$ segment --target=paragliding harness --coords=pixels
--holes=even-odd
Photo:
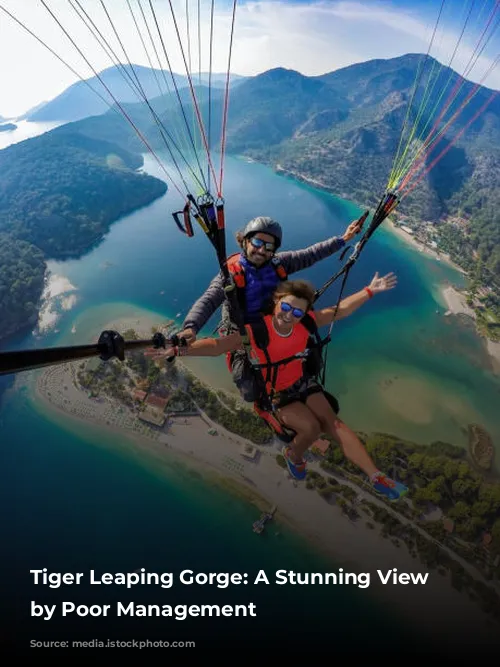
[[[255,371],[248,355],[242,351],[226,353],[226,362],[229,372],[233,375],[233,380],[244,400],[248,402],[253,402],[259,398],[262,389],[258,381],[255,377]],[[227,259],[227,266],[235,288],[236,298],[241,313],[245,313],[246,299],[246,278],[244,269],[240,261],[241,253],[235,253]],[[274,257],[271,262],[280,281],[285,281],[288,277],[286,270],[278,258]],[[231,324],[223,321],[221,326],[216,327],[220,334],[228,334],[231,329]]]
[[[239,304],[242,310],[244,311],[246,279],[245,272],[239,260],[241,253],[234,253],[227,259],[227,267],[235,283],[237,296]],[[288,276],[286,270],[278,257],[273,257],[270,262],[272,265],[278,277],[282,281],[287,280]]]
[[[315,378],[319,376],[323,367],[323,361],[321,352],[322,348],[329,341],[321,339],[314,319],[307,313],[300,322],[300,325],[304,326],[309,333],[309,339],[307,347],[305,351],[273,362],[270,357],[268,351],[269,337],[269,332],[264,320],[248,325],[251,329],[257,347],[263,351],[267,362],[263,364],[253,364],[253,368],[259,369],[262,374],[265,372],[264,382],[271,384],[272,392],[269,397],[271,401],[273,397],[275,390],[279,368],[297,359],[303,359],[304,369],[304,373],[311,377]]]
[[[226,354],[226,361],[229,369],[233,375],[233,379],[244,399],[248,402],[271,406],[273,395],[268,395],[266,388],[270,383],[273,391],[275,387],[280,366],[302,358],[304,362],[304,371],[310,377],[317,377],[323,368],[321,349],[327,342],[321,340],[315,323],[312,317],[306,315],[301,322],[306,328],[310,334],[308,347],[304,352],[273,362],[268,353],[269,334],[263,318],[246,326],[251,330],[256,346],[262,350],[266,358],[266,364],[260,364],[254,359],[240,351]]]
[[[268,354],[269,334],[268,329],[263,319],[258,322],[247,325],[251,330],[256,345],[264,354],[266,358],[266,363],[252,363],[252,372],[255,378],[255,385],[257,396],[254,402],[254,410],[265,422],[278,438],[288,443],[295,437],[295,432],[285,427],[276,416],[278,402],[275,388],[280,367],[298,359],[303,359],[303,378],[316,380],[327,397],[335,412],[338,413],[339,407],[337,400],[322,389],[323,381],[320,377],[325,369],[323,357],[323,348],[330,342],[330,337],[321,338],[315,320],[307,313],[300,322],[309,333],[308,343],[305,351],[296,354],[273,362]],[[271,392],[267,388],[269,382],[271,386]]]

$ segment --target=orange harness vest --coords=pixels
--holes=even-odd
[[[238,289],[244,289],[246,285],[245,273],[239,259],[241,253],[234,253],[227,259],[227,266],[229,271],[233,277],[235,284]],[[276,272],[280,280],[286,280],[288,276],[283,266],[277,260],[272,262]]]
[[[227,266],[229,271],[233,278],[237,291],[237,298],[240,308],[244,313],[245,307],[245,296],[246,278],[244,269],[240,262],[241,253],[233,253],[227,260]],[[278,260],[271,262],[280,280],[286,280],[288,276],[285,269]],[[226,353],[226,363],[229,371],[232,372],[232,353]]]
[[[266,384],[266,390],[269,394],[287,389],[301,379],[304,373],[303,363],[306,357],[306,351],[310,335],[310,331],[301,323],[296,324],[289,336],[285,337],[280,336],[275,330],[272,323],[272,315],[268,315],[263,318],[268,334],[268,340],[265,353],[258,345],[251,326],[246,326],[249,336],[252,349],[252,359],[262,366],[263,373]],[[297,355],[304,355],[303,357],[293,358]],[[314,319],[314,312],[309,315]]]

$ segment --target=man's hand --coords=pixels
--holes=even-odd
[[[177,335],[179,339],[184,338],[188,346],[196,341],[196,334],[194,330],[190,328],[189,328],[182,331],[177,334]]]
[[[394,288],[397,284],[397,278],[394,273],[390,273],[385,276],[380,278],[377,271],[368,287],[372,292],[374,294],[386,291]]]
[[[361,231],[364,221],[361,222],[360,220],[356,220],[351,222],[347,228],[342,238],[346,243],[350,240]]]

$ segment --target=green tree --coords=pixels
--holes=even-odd
[[[448,515],[449,517],[456,520],[464,520],[470,518],[470,508],[464,501],[459,501],[449,510]]]

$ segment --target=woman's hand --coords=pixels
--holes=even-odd
[[[144,353],[144,356],[150,358],[154,361],[159,361],[163,359],[163,358],[167,358],[175,356],[175,348],[171,346],[166,348],[147,348]]]
[[[374,294],[386,291],[394,288],[397,284],[397,278],[394,273],[390,273],[383,277],[379,277],[377,272],[368,287],[370,291]]]

